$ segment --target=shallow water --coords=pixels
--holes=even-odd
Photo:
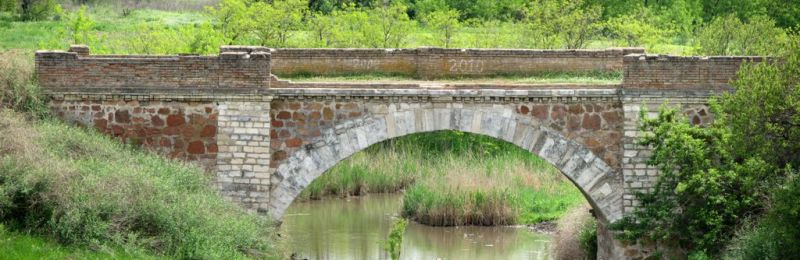
[[[293,203],[284,217],[281,232],[289,249],[296,253],[297,259],[389,259],[388,255],[383,249],[392,221],[398,216],[402,203],[402,195],[394,194],[372,194],[367,196],[347,199],[329,198],[320,201],[300,202]],[[402,259],[549,259],[548,250],[551,239],[549,235],[531,232],[526,227],[432,227],[410,222],[404,236],[401,255]]]

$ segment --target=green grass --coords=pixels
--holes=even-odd
[[[95,54],[118,54],[141,53],[166,54],[170,51],[174,54],[180,52],[187,52],[188,39],[170,42],[173,34],[181,34],[181,28],[190,28],[198,24],[208,21],[208,17],[202,12],[196,11],[167,11],[144,9],[134,10],[128,16],[123,16],[121,12],[107,8],[92,8],[89,14],[95,22],[91,30],[90,38],[88,43]],[[22,22],[13,20],[7,13],[1,13],[0,18],[0,30],[4,31],[0,39],[0,50],[19,49],[30,51],[41,49],[67,49],[71,42],[65,16],[60,20]],[[161,49],[165,52],[143,50],[137,46],[136,41],[141,39],[141,35],[146,35],[153,31],[158,31],[162,34],[157,41],[162,42],[169,42],[173,45],[182,45]]]
[[[533,75],[501,75],[474,77],[448,77],[436,79],[436,81],[451,83],[485,83],[508,84],[537,84],[560,83],[591,84],[620,84],[622,81],[622,71],[603,72],[598,71],[581,73],[575,72],[561,72],[541,73]],[[426,81],[411,76],[374,73],[367,74],[346,74],[340,75],[322,76],[307,74],[299,74],[282,76],[278,75],[281,79],[290,80],[294,82],[364,82],[375,83],[379,82],[384,83],[413,83]]]
[[[212,185],[211,178],[196,166],[166,159],[159,155],[134,149],[95,132],[67,125],[54,120],[25,120],[21,114],[5,110],[0,112],[0,221],[11,230],[24,230],[66,245],[91,248],[116,248],[172,258],[216,258],[220,259],[265,258],[279,254],[275,244],[272,222],[264,217],[247,213],[237,206],[224,200]]]
[[[72,246],[65,246],[53,241],[34,235],[10,231],[0,224],[0,252],[2,252],[0,259],[105,259],[162,259],[143,252],[128,252],[122,249],[99,248],[98,250],[93,250]]]

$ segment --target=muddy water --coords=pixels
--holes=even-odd
[[[374,194],[359,198],[341,199],[330,198],[321,201],[301,202],[293,203],[285,216],[281,231],[289,249],[296,253],[297,259],[389,259],[388,254],[383,250],[387,235],[393,219],[397,217],[402,204],[402,196],[395,194],[387,195]],[[526,228],[504,227],[431,227],[410,222],[404,236],[401,257],[407,259],[549,259],[548,252],[551,236],[532,232]]]

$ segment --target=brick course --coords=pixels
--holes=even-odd
[[[300,74],[323,75],[370,73],[397,74],[425,78],[502,75],[515,74],[533,74],[551,72],[575,72],[618,71],[622,69],[623,55],[645,52],[640,48],[617,48],[601,50],[531,50],[501,49],[454,49],[432,48],[404,49],[272,49],[254,46],[223,46],[220,52],[270,52],[272,56],[272,73],[281,76]]]

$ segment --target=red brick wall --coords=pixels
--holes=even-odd
[[[596,50],[526,50],[482,49],[453,49],[431,48],[407,49],[272,49],[254,46],[222,46],[221,52],[251,52],[256,51],[271,52],[272,62],[272,73],[282,77],[297,74],[327,75],[365,73],[374,73],[397,74],[429,78],[461,76],[480,76],[510,74],[533,74],[547,72],[576,72],[621,70],[624,55],[635,53],[644,53],[643,49],[635,48]]]
[[[624,58],[624,74],[623,87],[628,88],[667,89],[709,88],[718,89],[730,87],[729,82],[734,78],[741,65],[746,62],[760,62],[766,59],[762,57],[690,57],[668,56],[634,55],[629,55]]]
[[[252,88],[269,87],[269,53],[224,53],[218,56],[88,56],[89,53],[40,51],[36,53],[36,65],[40,84],[44,89],[63,88],[156,88],[164,89],[179,88]],[[82,50],[73,47],[73,51]]]
[[[174,158],[198,161],[209,169],[213,167],[218,149],[216,139],[218,111],[215,104],[203,102],[110,101],[52,101],[50,105],[54,113],[65,121],[86,126],[130,144],[139,145],[147,149],[153,150]]]

